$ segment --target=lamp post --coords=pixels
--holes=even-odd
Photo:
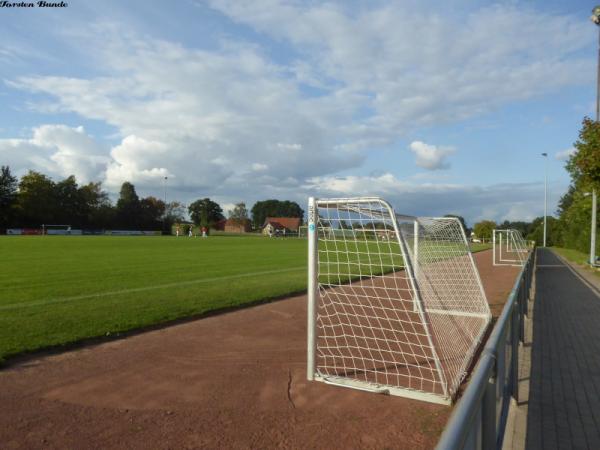
[[[167,198],[166,185],[168,178],[167,176],[164,176],[163,180],[163,184],[164,204],[164,211],[162,219],[163,233],[167,233],[167,226],[166,222],[167,216]]]
[[[168,178],[166,175],[163,180],[163,183],[164,199],[165,206],[166,208],[167,200],[166,185]]]
[[[547,239],[547,158],[548,154],[547,153],[543,153],[541,154],[545,159],[545,171],[544,194],[544,217],[543,224],[544,222],[543,233],[543,247],[546,247]]]
[[[595,266],[596,262],[595,249],[596,251],[596,234],[597,224],[596,219],[597,197],[596,190],[592,189],[592,210],[591,231],[590,254],[590,265]],[[598,56],[597,69],[597,81],[596,116],[596,122],[600,121],[600,32],[599,34]],[[600,6],[596,6],[592,11],[591,19],[596,25],[600,25]]]
[[[592,210],[591,225],[590,260],[590,265],[594,267],[596,264],[596,257],[595,253],[596,245],[596,227],[597,221],[596,217],[597,205],[597,197],[596,192],[594,189],[592,192]]]

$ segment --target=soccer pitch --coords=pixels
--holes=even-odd
[[[133,237],[83,236],[7,237],[0,237],[0,358],[49,346],[64,344],[87,338],[120,332],[219,309],[237,306],[300,291],[306,287],[306,239],[268,239],[257,237],[210,237],[206,239],[181,237]]]
[[[0,360],[9,356],[42,348],[75,342],[82,339],[118,333],[159,323],[279,297],[306,289],[307,243],[305,239],[272,239],[257,237],[210,237],[206,239],[182,237],[37,236],[19,237],[4,236],[0,241]],[[483,246],[472,249],[476,251],[490,246]]]

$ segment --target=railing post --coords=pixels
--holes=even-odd
[[[518,311],[519,305],[515,304],[512,312],[511,333],[511,390],[512,396],[517,403],[519,401],[518,382],[519,371],[518,370],[518,359],[519,341],[518,337],[519,331],[519,316]]]
[[[519,332],[520,342],[525,343],[525,322],[524,318],[527,307],[526,288],[527,283],[525,279],[521,283],[519,290],[519,306],[520,304],[519,313]],[[526,275],[526,272],[523,274]]]
[[[497,441],[496,418],[496,404],[497,382],[496,364],[494,361],[494,368],[486,386],[482,402],[482,449],[491,449],[496,448]]]

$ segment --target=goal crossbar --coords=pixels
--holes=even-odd
[[[466,375],[491,319],[489,306],[461,224],[456,218],[429,218],[397,214],[388,202],[378,197],[309,199],[308,217],[309,271],[308,287],[308,379],[365,390],[447,404],[451,402]]]

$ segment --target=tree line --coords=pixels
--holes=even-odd
[[[561,198],[558,205],[557,218],[549,217],[547,225],[547,245],[559,246],[574,249],[586,253],[590,251],[592,199],[591,193],[594,189],[600,195],[600,123],[589,118],[584,117],[578,139],[574,144],[576,151],[567,161],[565,167],[571,178],[571,182],[567,191]],[[600,242],[597,240],[596,254],[598,254]]]
[[[592,203],[591,191],[595,190],[600,195],[600,123],[589,118],[584,117],[578,139],[574,144],[576,152],[571,155],[567,161],[565,167],[571,178],[571,182],[567,191],[559,200],[556,216],[547,216],[547,232],[546,245],[574,249],[587,254],[590,250]],[[527,239],[536,241],[536,245],[543,245],[543,217],[538,217],[531,222],[506,222],[498,224],[492,221],[482,221],[474,225],[474,232],[479,237],[489,238],[494,228],[502,229],[511,228],[519,230]],[[597,240],[596,255],[600,252],[600,240]]]
[[[80,185],[73,175],[56,182],[46,175],[35,171],[30,171],[19,179],[12,174],[9,166],[0,166],[0,230],[11,228],[39,228],[43,225],[69,225],[75,229],[106,229],[157,230],[170,231],[174,223],[184,222],[187,214],[195,225],[207,227],[216,227],[217,223],[225,219],[221,206],[209,198],[198,199],[187,206],[178,201],[165,202],[164,200],[151,196],[140,198],[133,184],[127,181],[122,184],[117,201],[113,203],[99,181]],[[303,217],[304,212],[296,202],[275,200],[258,201],[251,209],[252,223],[255,228],[261,228],[267,216],[284,217]],[[229,213],[229,217],[240,222],[249,221],[248,212],[244,203],[238,203]]]

